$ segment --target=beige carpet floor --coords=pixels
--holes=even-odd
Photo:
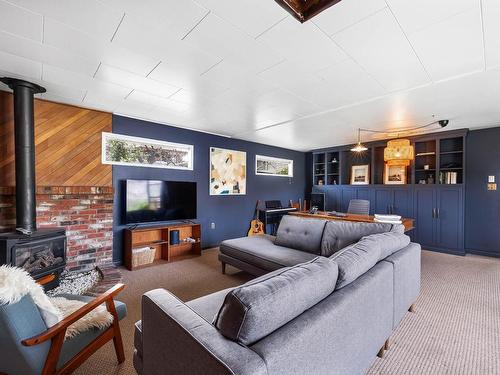
[[[500,259],[477,257],[460,257],[430,252],[422,252],[422,291],[416,305],[416,313],[408,313],[391,338],[391,347],[383,359],[375,360],[367,374],[468,374],[500,374]],[[250,279],[249,275],[229,267],[227,275],[221,275],[217,256],[217,250],[205,250],[202,256],[168,264],[163,264],[132,272],[123,269],[124,279],[127,287],[120,297],[128,306],[128,317],[122,321],[121,326],[126,355],[126,362],[118,366],[112,344],[108,344],[102,348],[77,370],[76,374],[135,374],[132,364],[133,340],[133,323],[140,319],[140,296],[146,291],[156,288],[166,288],[185,301],[229,287],[238,285]]]

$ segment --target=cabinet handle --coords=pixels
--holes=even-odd
[[[439,219],[440,214],[440,210],[441,209],[437,208],[436,217],[437,218]]]
[[[435,208],[433,208],[432,211],[432,218],[435,218]]]

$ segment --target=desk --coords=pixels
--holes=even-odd
[[[346,221],[359,222],[374,223],[374,216],[368,215],[347,214],[347,217],[340,217],[328,215],[326,212],[320,211],[316,214],[311,214],[305,210],[300,212],[290,212],[289,215],[293,215],[302,217],[322,219],[331,220],[337,220]],[[401,221],[405,228],[405,232],[409,231],[414,229],[414,219],[406,218],[402,218]]]

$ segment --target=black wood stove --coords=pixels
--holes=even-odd
[[[16,196],[16,232],[0,234],[0,264],[8,264],[24,268],[36,279],[44,278],[49,281],[43,285],[47,289],[51,289],[59,285],[59,275],[64,270],[66,263],[66,237],[64,228],[37,229],[36,222],[36,190],[35,165],[34,114],[34,94],[46,92],[44,87],[25,81],[12,78],[2,77],[0,81],[6,84],[13,90],[14,104],[15,158]]]

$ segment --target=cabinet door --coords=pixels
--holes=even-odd
[[[393,192],[391,188],[377,188],[374,192],[374,203],[373,212],[376,214],[390,214],[390,208],[393,202]]]
[[[412,193],[412,189],[408,188],[395,188],[393,191],[393,198],[392,213],[399,215],[403,217],[409,218],[413,217],[413,206]]]
[[[414,194],[414,213],[416,230],[415,231],[415,240],[423,246],[427,245],[432,247],[435,243],[435,224],[436,220],[433,216],[433,212],[435,208],[436,194],[435,190],[431,188],[420,188],[416,187]]]
[[[442,187],[437,193],[437,232],[437,245],[442,248],[450,250],[455,250],[459,252],[463,252],[463,224],[463,210],[462,187]]]

